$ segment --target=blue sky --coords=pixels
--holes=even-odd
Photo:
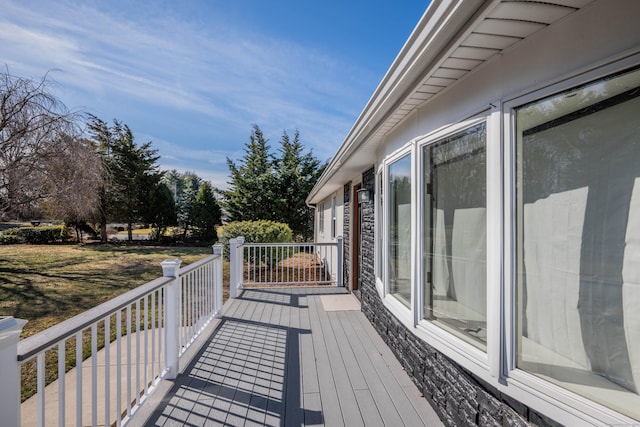
[[[254,123],[259,125],[275,150],[284,129],[291,135],[298,128],[303,143],[319,159],[328,160],[338,147],[427,7],[428,0],[381,1],[231,0],[138,1],[22,0],[0,0],[0,61],[16,76],[39,78],[49,71],[55,83],[55,93],[71,110],[91,112],[109,123],[114,117],[130,126],[139,144],[151,140],[161,156],[161,169],[191,170],[218,187],[226,188],[228,177],[226,158],[240,159]]]

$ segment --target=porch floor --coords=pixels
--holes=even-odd
[[[270,289],[246,289],[239,298],[225,306],[226,311],[218,326],[148,419],[144,425],[167,426],[343,426],[441,426],[440,420],[371,325],[353,302],[344,304],[327,301],[327,296],[344,294],[343,299],[353,298],[341,288],[331,287],[291,287]]]

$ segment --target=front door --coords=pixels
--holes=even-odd
[[[360,289],[362,277],[362,229],[362,214],[361,210],[362,208],[358,200],[358,196],[357,192],[361,189],[361,184],[357,184],[353,189],[352,201],[353,200],[352,220],[353,228],[352,226],[353,239],[352,252],[351,256],[352,262],[352,291],[357,291]]]

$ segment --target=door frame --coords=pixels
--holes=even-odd
[[[360,246],[361,240],[361,215],[360,211],[361,207],[358,198],[358,190],[362,189],[362,184],[358,183],[352,187],[352,195],[351,232],[352,236],[351,255],[351,284],[350,282],[351,291],[356,291],[360,289],[361,271],[361,262],[360,258],[361,254]]]

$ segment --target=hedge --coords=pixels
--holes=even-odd
[[[287,224],[271,221],[262,220],[258,221],[250,221],[234,222],[218,228],[218,233],[219,243],[224,244],[224,253],[225,259],[229,260],[229,241],[240,236],[244,236],[244,241],[248,243],[288,243],[293,241],[293,233]]]
[[[65,225],[56,225],[54,226],[20,227],[5,230],[0,236],[0,244],[17,244],[21,243],[34,244],[46,244],[66,241],[70,237],[68,229]]]

